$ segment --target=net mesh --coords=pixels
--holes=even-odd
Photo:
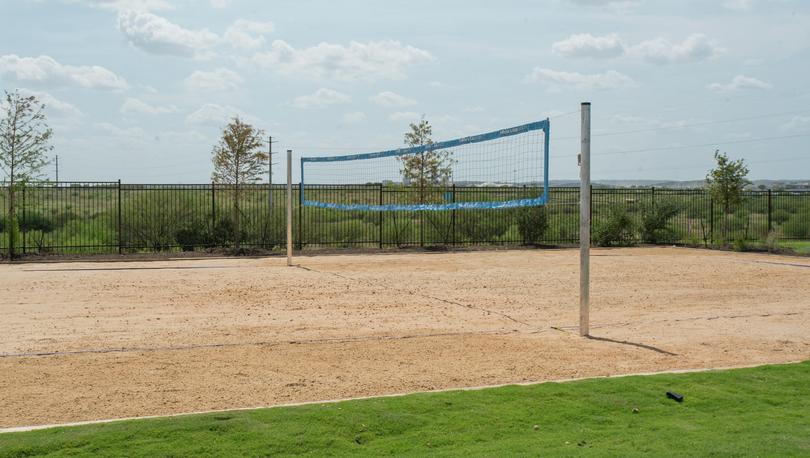
[[[508,208],[546,204],[547,186],[548,136],[549,124],[546,120],[479,135],[441,142],[374,153],[318,157],[304,157],[301,161],[302,186],[300,198],[305,206],[350,210],[444,210],[468,208]],[[339,186],[356,187],[361,185],[383,186],[392,190],[402,190],[402,198],[395,202],[373,202],[359,201],[349,193],[339,193]],[[486,199],[461,200],[453,190],[456,186],[471,187],[520,187],[519,193],[488,193]]]

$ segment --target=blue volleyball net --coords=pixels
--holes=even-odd
[[[437,211],[461,209],[488,209],[511,208],[544,205],[548,199],[549,123],[548,119],[541,121],[457,139],[379,152],[347,155],[302,157],[300,199],[303,206],[342,210],[375,211]],[[363,186],[375,186],[387,189],[386,195],[401,196],[393,201],[370,201],[365,193],[351,192]],[[460,199],[455,190],[456,186],[491,188],[502,187],[505,192],[465,193],[468,197]]]

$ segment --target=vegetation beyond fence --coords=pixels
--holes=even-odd
[[[134,185],[115,182],[30,184],[18,193],[18,253],[90,253],[183,250],[187,251],[231,246],[234,240],[233,187],[222,185]],[[617,188],[594,188],[591,208],[594,243],[605,245],[652,243],[707,245],[753,242],[776,238],[783,240],[810,240],[810,191],[745,191],[742,202],[726,215],[703,189]],[[461,210],[441,212],[388,212],[342,211],[298,206],[296,198],[293,226],[295,242],[299,248],[344,247],[377,247],[548,244],[578,244],[579,190],[570,186],[550,189],[550,203],[546,207],[503,210]],[[242,246],[271,250],[285,247],[285,186],[251,185],[242,187],[240,227]],[[384,204],[414,201],[416,190],[404,186],[374,184],[345,186],[307,186],[307,199],[324,200],[323,193],[330,193],[329,202]],[[442,190],[439,198],[458,202],[512,199],[537,194],[539,189],[524,187],[458,187]],[[7,220],[8,189],[0,188],[0,252],[7,254],[12,223]]]

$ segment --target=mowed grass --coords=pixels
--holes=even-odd
[[[783,241],[779,243],[784,247],[791,249],[797,253],[801,254],[810,255],[810,241]]]
[[[618,456],[639,455],[662,456],[810,456],[810,362],[794,364],[688,374],[640,376],[441,393],[431,393],[324,404],[122,422],[0,435],[0,456],[278,456],[289,455],[322,456],[364,455],[447,456]],[[669,389],[685,395],[683,404],[664,397]]]

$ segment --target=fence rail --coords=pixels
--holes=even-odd
[[[285,185],[249,185],[239,188],[239,210],[234,209],[237,191],[233,186],[213,184],[123,184],[119,182],[34,183],[16,191],[17,253],[122,253],[138,251],[195,250],[234,245],[238,215],[241,246],[274,249],[285,248]],[[560,244],[578,243],[579,189],[572,187],[551,187],[548,205],[541,211],[534,209],[374,212],[333,210],[299,206],[295,198],[293,229],[297,248],[344,247],[386,248],[415,246],[514,245],[527,243]],[[669,207],[673,212],[665,222],[666,230],[651,241],[667,243],[709,244],[739,240],[764,241],[771,233],[784,240],[810,240],[810,191],[746,190],[741,203],[726,213],[703,189],[619,188],[593,188],[592,193],[592,223],[595,236],[620,212],[631,222],[630,242],[650,242],[643,228],[652,208]],[[415,202],[419,193],[414,188],[371,184],[346,186],[312,185],[305,188],[306,199],[325,200],[350,203],[387,204]],[[455,186],[435,192],[433,198],[459,202],[515,199],[538,194],[539,188]],[[13,230],[9,215],[10,188],[0,186],[0,253],[7,254]],[[548,225],[539,237],[531,234],[531,225],[543,225],[542,220]]]

